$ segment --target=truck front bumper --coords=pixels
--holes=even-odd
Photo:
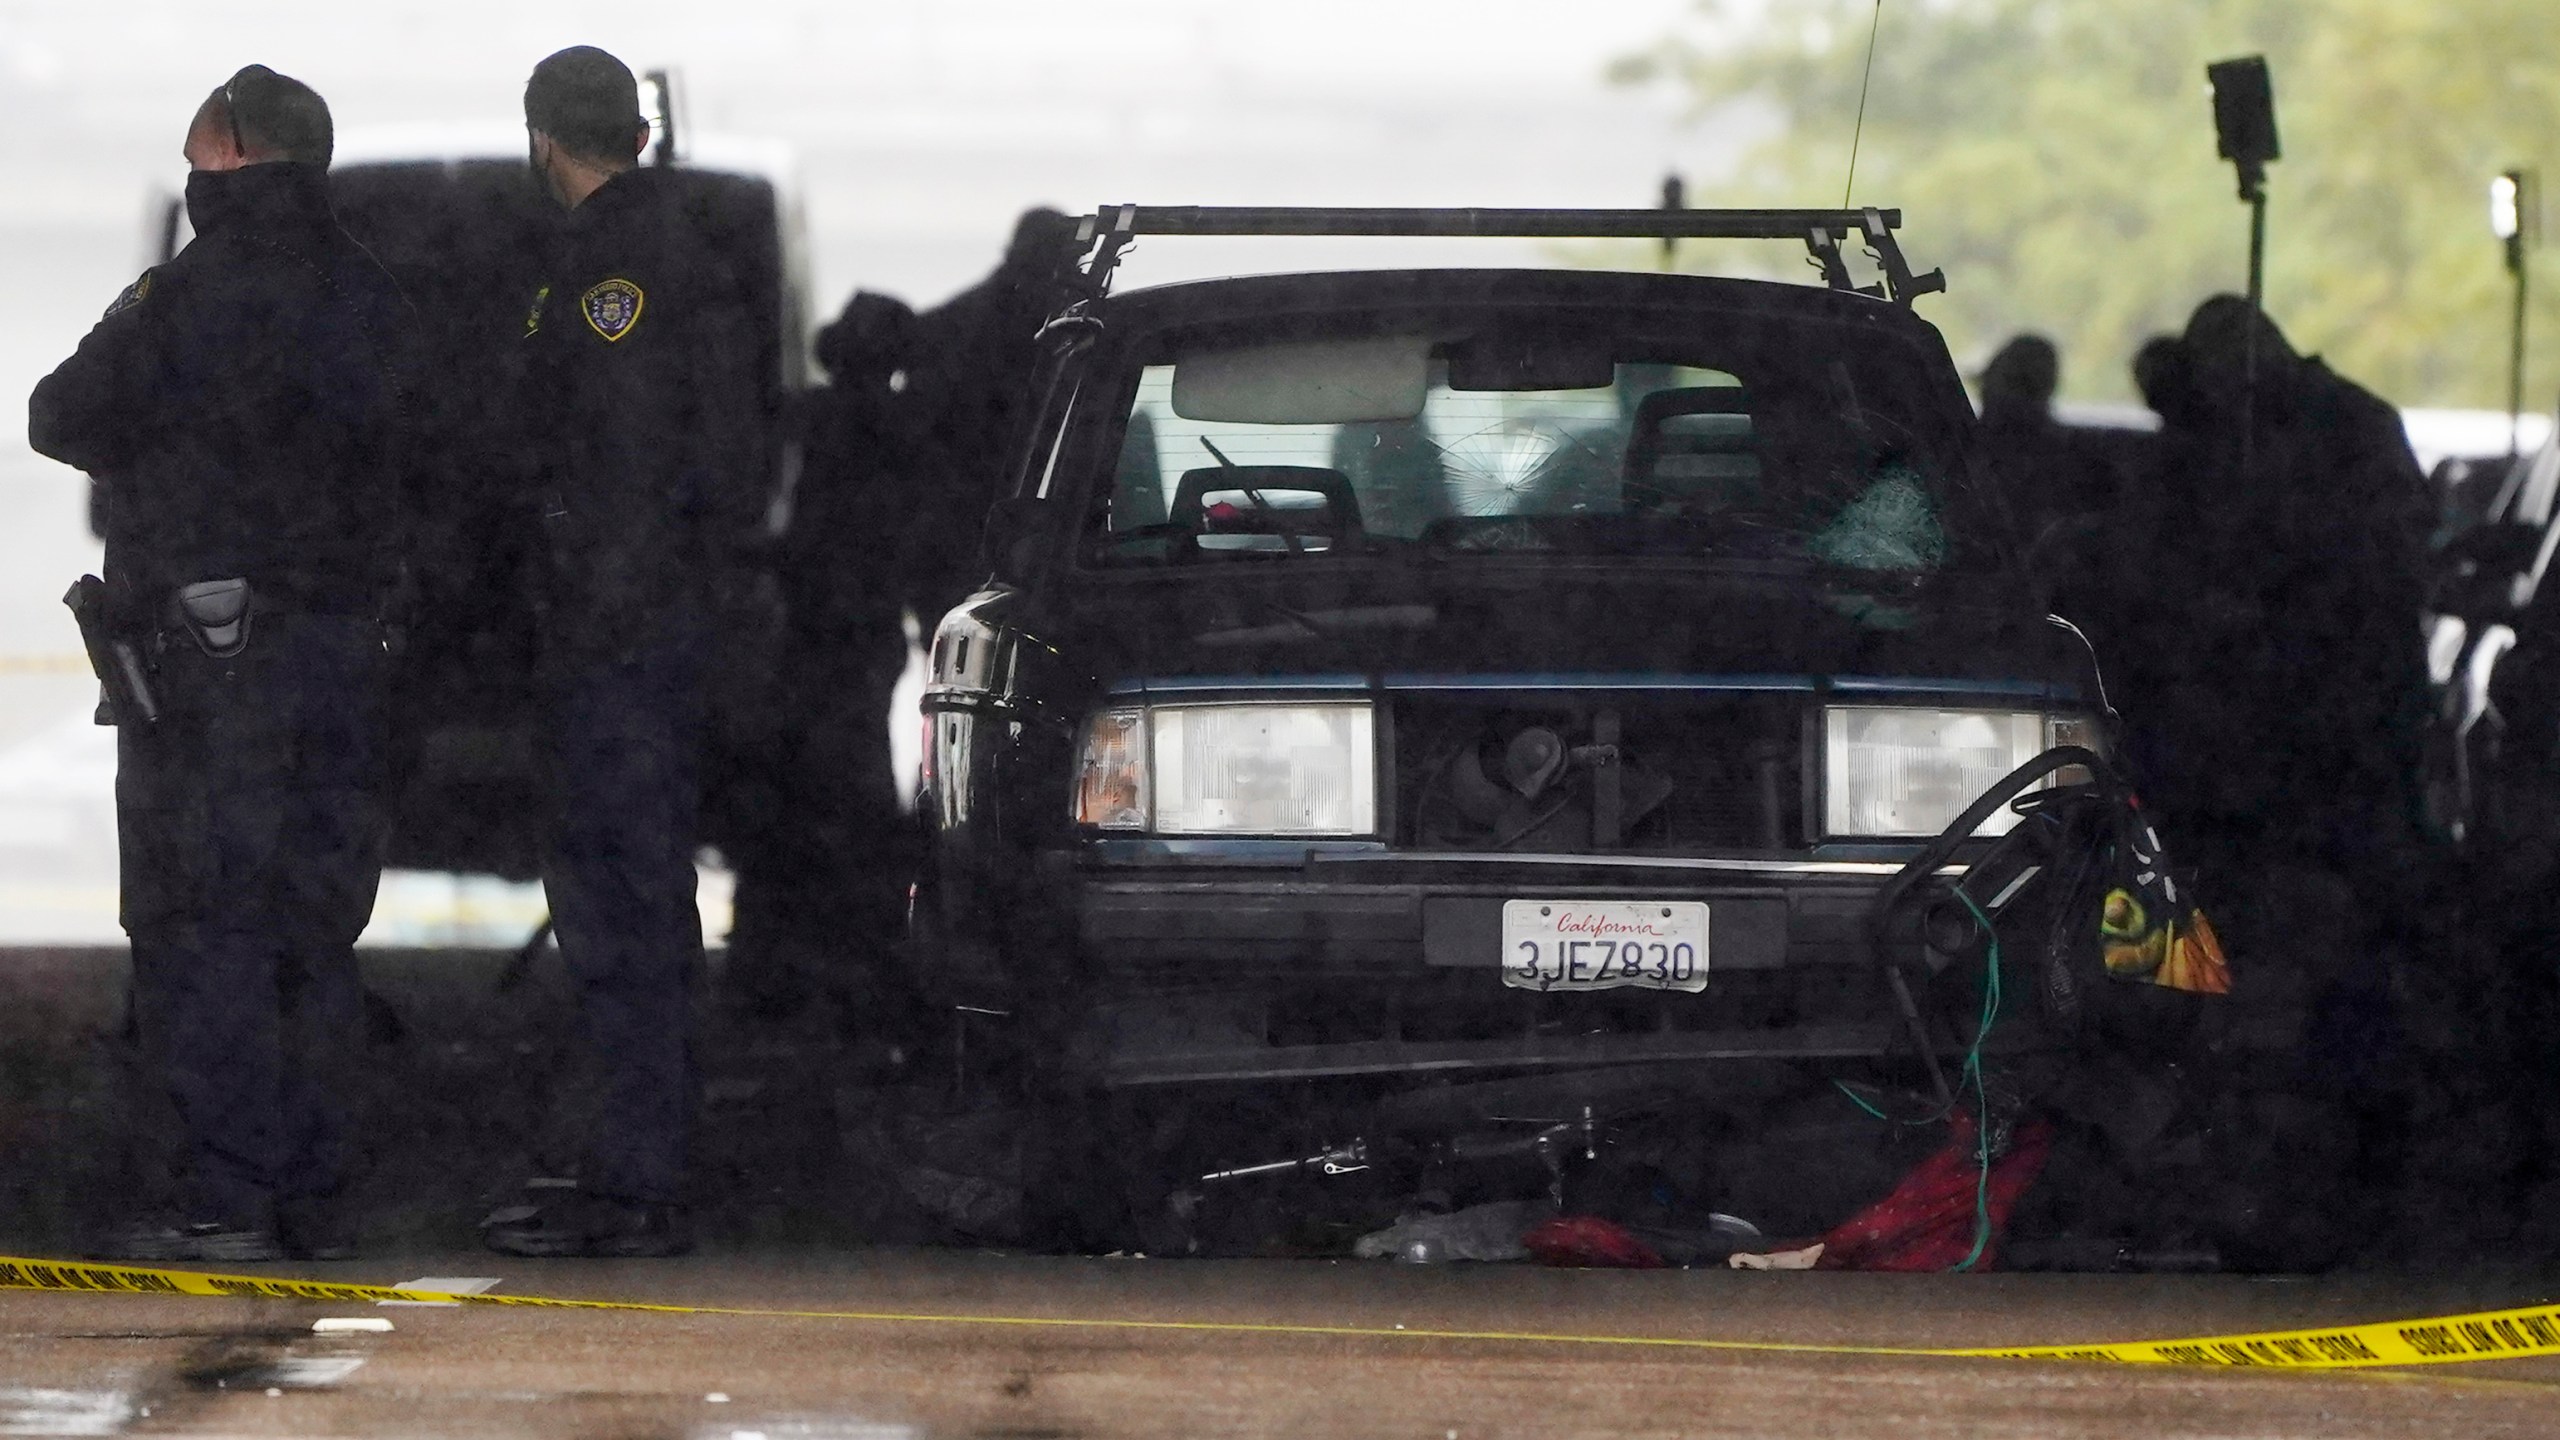
[[[1046,890],[1069,908],[1083,973],[1091,978],[1094,1017],[1078,1049],[1108,1083],[1132,1085],[1690,1061],[1878,1056],[1912,1049],[1908,1028],[1893,1009],[1866,928],[1871,904],[1898,866],[1892,860],[1750,859],[1618,856],[1502,856],[1372,851],[1307,854],[1297,866],[1223,864],[1203,856],[1058,856]],[[1708,984],[1702,993],[1636,989],[1571,994],[1511,989],[1503,980],[1502,906],[1521,900],[1703,901],[1709,908]],[[1916,932],[1906,923],[1892,939],[1918,953]]]

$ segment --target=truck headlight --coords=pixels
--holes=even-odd
[[[1903,707],[1830,707],[1825,710],[1825,832],[1836,837],[1934,838],[2000,778],[2057,743],[2097,748],[2094,724],[2083,717],[2028,711],[1957,710]],[[2005,806],[1987,819],[1976,833],[1995,836],[2015,827],[2018,816]],[[2087,778],[2074,766],[2058,773],[2063,784]]]
[[[1114,830],[1142,831],[1147,827],[1150,805],[1146,756],[1146,713],[1141,708],[1100,712],[1088,722],[1080,758],[1075,803],[1076,820],[1081,824]]]
[[[1369,835],[1376,828],[1374,718],[1370,704],[1358,703],[1165,705],[1100,712],[1088,723],[1076,794],[1076,820],[1098,828],[1172,835]]]

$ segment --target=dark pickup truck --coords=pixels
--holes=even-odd
[[[1881,915],[1879,897],[1983,793],[2061,744],[2104,753],[2108,720],[2092,653],[2013,573],[2000,508],[1975,467],[1972,413],[1941,335],[1917,315],[1891,212],[1240,211],[1115,207],[1086,221],[1084,289],[1049,325],[1045,408],[988,538],[996,578],[942,621],[931,648],[922,815],[930,843],[904,952],[987,1057],[1012,1050],[1043,1087],[1105,1097],[1286,1095],[1251,1154],[1192,1153],[1167,1173],[1385,1165],[1390,1133],[1489,1131],[1548,1146],[1676,1094],[1723,1104],[1843,1077],[1941,1099],[1981,1012],[1984,968],[1932,945],[1923,903]],[[1260,276],[1105,293],[1119,249],[1135,234],[1739,235],[1805,243],[1832,284],[1599,271],[1442,269]],[[2022,816],[2002,806],[1928,870],[1952,878]],[[1841,246],[1862,241],[1882,278],[1855,286]]]

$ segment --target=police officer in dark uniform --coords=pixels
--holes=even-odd
[[[116,706],[122,922],[131,938],[135,1021],[150,1064],[176,1104],[185,1161],[170,1218],[132,1222],[99,1249],[145,1261],[339,1258],[352,1252],[352,1228],[340,1205],[349,1149],[340,1071],[363,1023],[352,945],[369,918],[381,869],[384,647],[379,617],[399,546],[410,317],[393,281],[334,221],[327,192],[333,128],[325,101],[304,84],[255,65],[239,70],[196,114],[185,144],[193,243],[134,283],[28,402],[32,447],[107,480],[106,582],[94,616],[136,663]]]
[[[543,873],[561,955],[576,985],[585,1037],[602,1071],[602,1104],[574,1190],[487,1224],[491,1247],[517,1255],[661,1255],[690,1248],[682,1194],[693,1100],[689,991],[704,956],[695,895],[704,670],[716,573],[761,520],[761,498],[736,470],[754,446],[756,340],[742,282],[688,210],[681,171],[635,164],[648,136],[631,71],[604,50],[577,46],[542,60],[524,92],[534,170],[568,212],[546,283],[532,300],[522,340],[520,471],[543,533],[541,701],[546,719],[552,834]]]

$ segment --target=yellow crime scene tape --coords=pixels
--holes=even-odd
[[[437,1291],[0,1256],[0,1290],[242,1298],[333,1303],[397,1302],[893,1324],[1419,1340],[1481,1341],[1746,1353],[1964,1359],[2059,1360],[2128,1364],[2331,1370],[2426,1365],[2560,1355],[2560,1306],[2547,1305],[2410,1320],[2183,1339],[2033,1347],[1927,1348],[1620,1335],[1251,1322],[710,1306]]]

